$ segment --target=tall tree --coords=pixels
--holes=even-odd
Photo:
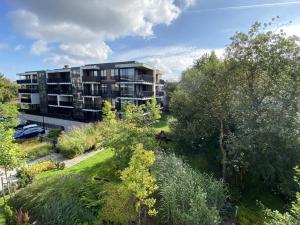
[[[238,33],[231,38],[232,42],[226,50],[226,59],[228,63],[231,74],[234,78],[235,87],[233,103],[234,113],[234,120],[235,126],[228,144],[229,153],[233,170],[238,171],[241,178],[246,173],[257,180],[259,179],[278,188],[280,192],[288,193],[290,188],[289,181],[292,181],[293,173],[293,167],[299,163],[300,156],[299,141],[298,98],[300,94],[300,48],[298,44],[298,38],[294,37],[287,37],[283,31],[270,31],[270,26],[266,24],[255,23],[248,33]],[[272,22],[268,23],[272,26]]]
[[[173,95],[171,106],[177,120],[175,124],[175,130],[178,134],[177,136],[190,142],[198,144],[204,141],[217,133],[220,152],[222,156],[222,176],[224,181],[226,177],[227,151],[225,145],[225,141],[229,131],[228,127],[230,122],[231,108],[232,83],[226,71],[225,63],[217,58],[214,52],[210,54],[206,54],[195,63],[194,67],[184,72],[183,77]]]
[[[17,85],[11,82],[10,80],[6,79],[4,75],[0,73],[0,103],[10,102],[11,101],[15,99],[16,99],[17,95]]]

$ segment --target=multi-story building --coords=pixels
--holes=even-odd
[[[61,69],[50,70],[32,71],[18,74],[21,79],[17,80],[19,87],[19,96],[22,108],[26,113],[30,113],[81,121],[95,121],[101,119],[101,110],[104,100],[110,101],[117,110],[121,109],[124,102],[128,101],[137,104],[142,104],[153,97],[157,98],[159,103],[163,104],[164,93],[162,88],[164,83],[161,77],[161,72],[146,64],[134,61],[97,64],[92,64],[79,67],[65,67]]]

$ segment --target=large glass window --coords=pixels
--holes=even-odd
[[[132,84],[121,84],[120,87],[120,92],[121,96],[126,97],[134,97],[134,85]]]
[[[107,93],[108,89],[107,88],[107,84],[101,84],[101,92],[103,93]]]
[[[134,81],[134,79],[135,69],[131,68],[126,68],[128,69],[120,69],[120,78],[121,80],[130,81]]]

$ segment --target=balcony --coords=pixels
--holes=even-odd
[[[61,89],[63,90],[57,89],[48,89],[47,92],[49,94],[59,94],[72,95],[72,90],[68,89],[69,90]]]
[[[101,105],[100,104],[86,103],[83,105],[83,109],[94,110],[101,110]]]
[[[82,76],[82,82],[100,82],[101,81],[101,77],[99,76],[94,76],[96,77],[92,76]]]
[[[156,95],[160,97],[163,97],[164,96],[164,92],[163,91],[160,91],[156,92]]]
[[[32,102],[30,98],[26,99],[25,98],[21,98],[21,103],[31,103]]]
[[[90,90],[84,90],[83,93],[84,96],[101,96],[101,91],[97,90],[92,90],[94,91]]]
[[[70,83],[70,81],[71,83],[70,78],[48,78],[47,81],[47,83]]]
[[[154,92],[152,91],[140,91],[142,92],[134,93],[124,93],[124,92],[120,94],[120,97],[131,98],[149,98],[154,96]]]
[[[73,102],[62,101],[58,102],[60,103],[60,106],[65,106],[72,107],[73,106]]]
[[[37,79],[31,79],[33,80],[29,79],[20,79],[22,80],[17,80],[17,84],[26,84],[37,83]]]
[[[58,105],[58,102],[57,101],[49,100],[48,101],[48,105]]]
[[[153,77],[152,75],[144,74],[141,74],[137,75],[133,76],[135,77],[124,76],[120,76],[120,81],[123,82],[142,82],[153,83]]]
[[[39,91],[40,90],[26,89],[18,89],[18,93],[38,93]]]
[[[163,85],[165,84],[165,81],[161,79],[159,80],[158,81],[157,79],[156,84]]]

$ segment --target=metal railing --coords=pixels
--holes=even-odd
[[[21,98],[21,103],[31,103],[32,102],[30,98],[26,99],[25,98]]]
[[[101,110],[102,107],[101,104],[86,103],[84,104],[83,105],[83,109],[100,110]]]
[[[38,90],[30,89],[18,89],[18,93],[38,93],[39,91]]]
[[[71,83],[70,78],[48,78],[47,81],[49,83],[70,83],[70,81]]]
[[[58,102],[60,103],[60,106],[73,106],[73,102],[63,101]]]

